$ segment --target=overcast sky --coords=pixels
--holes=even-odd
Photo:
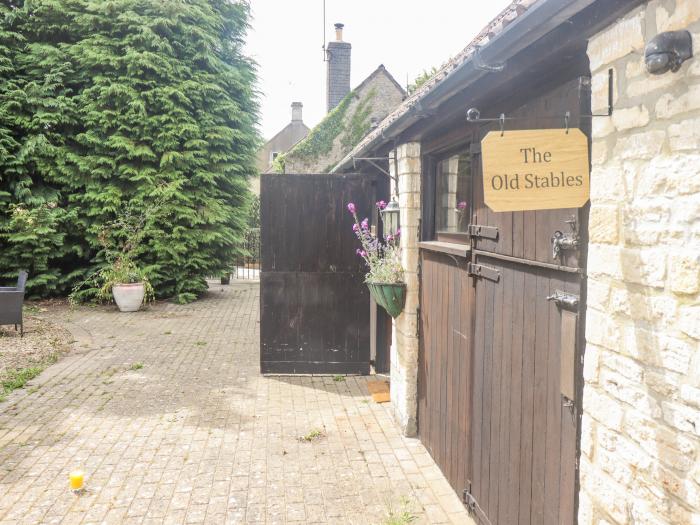
[[[408,79],[412,80],[423,71],[439,65],[458,52],[494,17],[509,4],[508,0],[326,0],[326,41],[335,40],[333,25],[337,22],[345,23],[344,40],[352,44],[352,62],[351,87],[356,86],[382,63],[404,88]],[[259,63],[259,88],[263,94],[261,101],[261,131],[268,140],[291,120],[291,101],[302,101],[305,125],[312,127],[325,116],[325,64],[323,60],[323,0],[251,0],[253,14],[252,29],[248,36],[247,53]]]

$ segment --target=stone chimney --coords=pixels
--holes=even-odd
[[[344,25],[340,23],[335,23],[336,37],[336,41],[327,43],[327,112],[329,112],[339,104],[340,102],[350,91],[351,53],[351,44],[342,40],[342,34]]]
[[[292,122],[302,122],[302,112],[303,104],[300,102],[294,102],[291,104],[292,114]]]

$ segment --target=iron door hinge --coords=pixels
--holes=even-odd
[[[484,238],[496,240],[498,239],[498,228],[493,226],[489,226],[470,224],[468,227],[468,231],[471,236]]]
[[[497,269],[487,266],[470,262],[467,265],[467,270],[468,274],[473,276],[487,279],[496,282],[500,281],[500,273]]]

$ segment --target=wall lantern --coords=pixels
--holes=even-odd
[[[692,38],[690,32],[683,30],[678,31],[670,31],[661,33],[654,37],[645,47],[645,64],[648,72],[655,75],[660,75],[670,71],[677,72],[684,61],[692,57]]]
[[[380,213],[384,227],[384,235],[386,236],[390,235],[394,237],[399,229],[400,208],[398,202],[393,198]]]

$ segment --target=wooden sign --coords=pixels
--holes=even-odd
[[[587,138],[580,130],[571,128],[567,132],[563,129],[530,130],[492,131],[482,140],[482,165],[485,202],[491,210],[498,212],[582,207],[589,199],[589,159]]]

